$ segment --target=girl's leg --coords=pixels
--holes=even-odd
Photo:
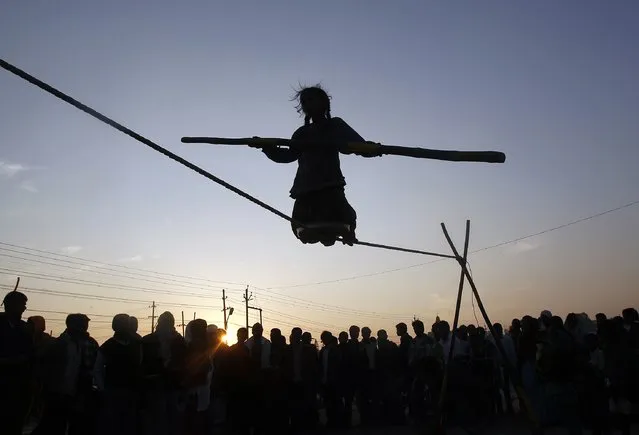
[[[291,222],[291,228],[296,237],[303,243],[311,243],[311,244],[319,242],[319,239],[314,231],[304,228],[304,225],[313,222],[313,195],[306,195],[296,199],[293,210],[292,215],[293,222]]]
[[[314,243],[321,242],[326,245],[333,245],[338,237],[343,237],[347,243],[355,240],[356,213],[345,198],[343,187],[330,188],[298,197],[295,202],[292,217],[295,222],[291,224],[293,232],[303,243]],[[319,228],[307,229],[303,225],[314,225],[320,224]],[[325,224],[326,228],[321,225]]]

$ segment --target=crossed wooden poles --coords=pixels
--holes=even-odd
[[[522,385],[521,376],[507,356],[500,337],[496,333],[492,323],[489,318],[478,291],[467,265],[470,231],[470,219],[466,223],[463,253],[461,255],[452,240],[444,223],[441,224],[444,235],[461,269],[457,298],[451,334],[451,344],[446,360],[442,385],[436,411],[436,424],[439,430],[443,432],[443,411],[449,373],[449,367],[454,354],[455,336],[458,326],[462,298],[465,281],[469,284],[486,325],[494,338],[496,346],[502,358],[502,362],[509,374],[519,398],[524,404],[529,419],[533,426],[533,432],[538,432],[540,428],[540,422],[532,407],[528,396],[525,392]]]

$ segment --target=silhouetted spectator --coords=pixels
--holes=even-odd
[[[282,361],[284,355],[286,344],[285,339],[282,334],[280,328],[272,328],[270,334],[271,351],[270,354],[270,367],[281,367]]]
[[[432,346],[434,343],[432,338],[425,334],[425,330],[423,322],[420,320],[414,320],[412,324],[415,335],[411,349],[409,362],[414,371],[417,366],[419,366],[428,356],[432,355]]]
[[[22,435],[22,429],[28,412],[31,390],[30,385],[32,376],[34,353],[34,345],[26,322],[21,320],[22,315],[26,309],[27,297],[22,293],[15,290],[5,295],[3,301],[5,313],[0,314],[0,394],[3,398],[0,408],[0,424],[3,430],[3,434],[10,435]]]
[[[45,397],[43,393],[45,372],[46,368],[44,358],[49,348],[55,341],[46,331],[46,324],[45,319],[41,316],[30,316],[27,321],[27,325],[33,339],[35,357],[33,371],[33,377],[31,397],[32,397],[30,411],[27,421],[38,421],[42,418]]]
[[[632,386],[630,381],[632,369],[630,365],[630,350],[627,338],[627,332],[624,328],[623,322],[614,318],[607,321],[602,329],[601,340],[602,349],[604,353],[605,367],[605,374],[609,381],[610,402],[610,411],[623,435],[630,435],[630,415],[632,412],[632,403],[629,398],[633,396]]]
[[[99,349],[99,345],[95,339],[89,334],[89,317],[83,314],[78,314],[78,323],[80,330],[80,336],[79,340],[81,353],[81,362],[78,389],[78,401],[80,404],[77,409],[79,414],[78,418],[74,420],[69,429],[69,435],[79,434],[80,435],[90,435],[95,432],[96,424],[98,413],[99,401],[96,392],[93,388],[94,372],[95,365]]]
[[[34,431],[34,435],[66,435],[68,428],[70,433],[81,433],[79,421],[80,417],[79,406],[83,404],[84,396],[80,394],[80,380],[83,373],[82,341],[85,337],[86,332],[84,328],[86,316],[79,314],[69,314],[66,320],[66,330],[55,340],[45,358],[47,370],[45,385],[45,404],[44,413],[38,426]]]
[[[131,337],[130,317],[125,314],[118,314],[113,319],[112,326],[114,333],[113,337],[107,340],[100,348],[95,367],[95,381],[98,389],[102,394],[102,407],[98,432],[105,435],[118,434],[135,434],[137,429],[137,409],[139,402],[138,390],[140,386],[140,382],[142,355],[140,342]]]
[[[316,402],[317,388],[317,375],[319,371],[317,365],[317,355],[315,347],[302,342],[303,334],[301,328],[293,328],[291,332],[290,343],[285,356],[285,372],[289,382],[290,418],[292,431],[298,431],[308,429],[315,425],[317,420]]]
[[[622,311],[622,316],[623,320],[624,328],[627,332],[628,339],[628,343],[631,349],[639,350],[639,314],[637,310],[633,308],[627,308]]]
[[[372,332],[368,326],[361,329],[362,339],[360,343],[362,354],[362,362],[360,368],[360,381],[359,388],[360,392],[357,403],[362,425],[368,425],[372,424],[375,413],[375,406],[377,403],[377,347],[371,336]]]
[[[169,312],[164,312],[158,318],[157,326],[154,332],[142,338],[143,410],[143,426],[145,433],[165,435],[174,435],[180,433],[181,429],[184,410],[183,405],[184,400],[181,375],[183,371],[186,351],[186,344],[184,338],[176,331],[174,316]]]
[[[403,398],[405,399],[410,389],[410,386],[412,382],[412,375],[409,368],[410,366],[410,358],[413,339],[408,332],[408,326],[402,322],[396,325],[396,333],[399,338],[400,336],[399,353],[399,358],[400,370],[402,374],[401,393]]]
[[[282,334],[280,328],[272,328],[270,334],[270,368],[264,371],[265,393],[267,394],[266,401],[267,405],[265,418],[266,432],[273,435],[285,433],[288,429],[288,395],[287,384],[284,371],[284,361],[286,350],[286,339]]]
[[[442,347],[444,362],[448,360],[450,349],[453,348],[453,358],[465,356],[468,356],[469,352],[469,347],[468,343],[455,337],[451,332],[449,323],[446,321],[440,321],[437,325],[439,339]]]
[[[248,380],[250,375],[251,365],[251,359],[249,350],[246,346],[245,343],[248,338],[248,332],[246,328],[240,328],[237,332],[237,342],[228,349],[226,361],[223,365],[223,375],[225,387],[227,394],[227,417],[231,434],[248,434],[250,429],[246,416],[250,402],[248,401],[247,397],[250,392]]]
[[[496,353],[500,364],[498,375],[498,384],[503,392],[506,406],[506,410],[509,414],[513,413],[511,390],[511,374],[510,370],[516,370],[518,366],[517,359],[517,352],[514,341],[511,336],[504,334],[503,328],[500,323],[495,323],[493,327],[497,335],[496,337],[491,337],[493,341],[500,340],[508,361],[508,365],[503,360],[500,353]],[[498,401],[498,410],[501,410],[501,400]]]
[[[306,331],[307,332],[303,332],[301,341],[302,341],[303,344],[308,345],[313,345],[313,340],[312,335],[310,332]]]
[[[377,369],[379,394],[379,398],[381,418],[383,422],[393,424],[399,424],[403,423],[403,413],[401,410],[401,392],[403,379],[402,378],[399,348],[395,343],[389,341],[387,332],[382,329],[377,332]]]
[[[263,433],[266,429],[266,417],[271,414],[271,409],[265,409],[269,404],[267,401],[268,396],[265,390],[267,373],[266,370],[270,368],[271,354],[271,342],[263,336],[263,326],[259,323],[255,323],[252,327],[252,336],[247,340],[245,344],[249,352],[251,364],[249,381],[250,387],[248,400],[250,401],[249,410],[246,416],[256,433]]]
[[[602,313],[597,313],[595,317],[596,318],[597,330],[598,334],[599,334],[603,326],[607,319],[607,318],[606,314]]]
[[[588,363],[584,368],[584,372],[579,386],[581,419],[592,429],[593,435],[601,435],[608,429],[609,409],[608,397],[606,389],[606,384],[604,372],[605,368],[605,361],[603,352],[599,347],[599,338],[597,334],[593,333],[588,333],[585,340],[588,353]]]
[[[409,361],[410,353],[412,345],[412,338],[408,332],[408,328],[406,324],[402,322],[396,325],[396,332],[398,337],[400,337],[399,354],[401,368],[404,372],[409,367]]]
[[[42,356],[44,353],[48,345],[50,345],[53,339],[52,339],[51,335],[46,332],[46,322],[43,316],[30,316],[27,321],[27,325],[32,335],[36,356]]]
[[[141,340],[142,337],[138,334],[138,327],[139,327],[137,318],[133,316],[129,317],[130,328],[130,332],[132,336],[132,338],[139,340]]]
[[[329,331],[325,331],[320,335],[323,346],[319,353],[321,386],[321,391],[326,410],[327,418],[327,426],[331,428],[340,426],[342,411],[338,393],[339,389],[340,377],[340,354],[335,337]]]
[[[511,325],[509,330],[509,334],[512,338],[517,349],[519,348],[519,339],[521,335],[521,321],[516,318],[512,320]]]
[[[561,424],[567,428],[570,434],[581,434],[581,424],[579,416],[578,398],[576,384],[582,379],[583,367],[580,357],[578,344],[574,336],[567,331],[563,326],[553,322],[553,326],[548,330],[539,355],[538,370],[544,382],[544,406],[542,416],[543,422],[551,424]]]
[[[343,394],[344,400],[344,426],[349,428],[352,424],[352,412],[353,402],[360,388],[363,356],[365,356],[360,346],[359,340],[360,328],[353,324],[349,329],[348,335],[351,338],[344,342],[342,340],[342,334],[340,334],[340,344],[344,367],[344,390]]]
[[[226,337],[226,330],[221,328],[216,327],[214,331],[213,344],[210,349],[213,368],[211,383],[211,405],[209,408],[209,427],[214,428],[219,427],[225,422],[227,409],[227,404],[226,391],[224,390],[223,375],[223,365],[227,355],[229,347],[225,341]],[[214,325],[209,325],[206,331],[210,331]]]
[[[183,384],[186,390],[185,428],[184,435],[204,435],[206,428],[206,413],[210,404],[210,386],[212,369],[209,338],[207,332],[207,322],[202,319],[197,319],[190,322],[187,326],[189,339],[188,341],[183,374],[182,373]]]

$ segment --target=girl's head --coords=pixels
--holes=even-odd
[[[330,97],[324,89],[323,90],[319,84],[311,87],[305,87],[296,92],[294,98],[298,103],[296,107],[298,113],[303,113],[305,117],[305,124],[308,125],[313,120],[324,118],[329,119],[331,118],[330,107]]]

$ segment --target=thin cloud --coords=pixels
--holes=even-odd
[[[143,261],[143,256],[138,254],[132,257],[123,258],[118,261],[128,263],[133,262],[139,262]]]
[[[72,245],[74,246],[69,246],[61,248],[60,251],[65,254],[68,255],[72,255],[81,251],[84,248],[81,246]]]
[[[27,166],[17,163],[9,163],[4,161],[0,161],[0,175],[7,178],[11,178],[21,172],[28,170]]]
[[[511,254],[515,255],[534,250],[538,249],[542,245],[539,243],[525,241],[521,241],[507,247],[507,252]]]
[[[31,193],[35,193],[39,192],[38,188],[33,184],[33,182],[27,180],[20,183],[20,187],[21,189]]]

